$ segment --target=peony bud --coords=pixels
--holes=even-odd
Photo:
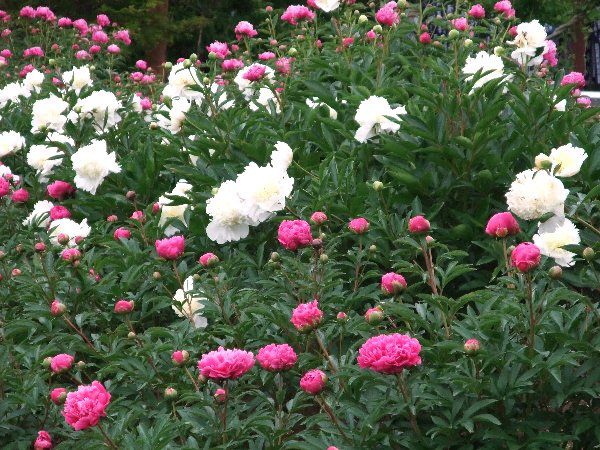
[[[425,239],[427,245],[430,246],[434,244],[435,243],[435,239],[432,236],[428,235],[427,235]]]
[[[365,318],[368,323],[372,325],[376,325],[382,322],[384,315],[382,308],[378,305],[376,307],[368,309],[365,315]]]
[[[172,64],[171,62],[165,62],[163,65],[163,66],[165,69],[166,70],[171,70],[173,65]]]
[[[583,258],[587,261],[590,262],[594,260],[595,258],[595,251],[591,247],[587,247],[583,250],[582,254]]]
[[[453,29],[449,31],[448,36],[451,39],[456,39],[458,36],[459,38],[460,33],[457,29]]]
[[[312,214],[310,218],[311,222],[317,225],[321,225],[327,221],[328,219],[325,213],[324,213],[320,211],[317,211]]]
[[[539,248],[534,244],[529,242],[525,242],[518,245],[511,253],[511,260],[512,266],[517,268],[521,272],[526,273],[538,267],[540,263],[541,253]]]
[[[167,387],[164,392],[164,397],[169,400],[173,400],[177,398],[178,394],[177,390],[171,387]]]
[[[373,244],[369,247],[369,251],[372,253],[376,252],[377,250],[377,246],[374,244]]]
[[[272,252],[270,257],[270,261],[272,262],[276,262],[280,260],[280,256],[278,252]]]
[[[37,242],[34,246],[35,251],[39,253],[44,252],[46,248],[46,247],[45,243],[41,242]]]
[[[295,47],[291,47],[288,51],[288,53],[290,56],[294,56],[297,55],[298,52],[296,48]]]
[[[562,278],[562,268],[559,266],[558,265],[551,267],[549,270],[549,275],[552,279],[557,280]]]
[[[127,199],[132,201],[135,200],[136,196],[136,192],[132,190],[131,190],[126,193],[126,197]]]
[[[430,229],[430,222],[421,215],[418,216],[412,217],[409,221],[409,232],[413,234],[427,233]]]
[[[106,222],[116,222],[118,219],[119,218],[115,215],[109,215],[106,220],[108,221]]]
[[[346,322],[348,319],[348,317],[346,313],[344,312],[339,312],[336,317],[337,320],[341,322]]]
[[[323,242],[321,239],[317,238],[312,240],[311,244],[313,248],[318,249],[322,248],[323,244]]]
[[[319,256],[319,258],[320,262],[325,264],[326,263],[327,263],[329,259],[327,254],[324,253]]]
[[[52,357],[46,357],[42,362],[42,366],[45,368],[49,368],[51,365],[52,361]]]
[[[471,47],[473,45],[473,41],[470,39],[465,39],[464,43],[464,47],[467,48]]]
[[[153,277],[155,280],[159,280],[161,277],[161,273],[157,271],[153,272]]]
[[[552,167],[552,162],[548,155],[542,154],[538,154],[535,158],[535,167],[542,170],[550,170]]]
[[[135,332],[131,331],[130,331],[127,336],[130,339],[135,339],[137,335],[136,334]]]
[[[78,370],[82,370],[86,367],[86,363],[85,362],[81,360],[76,363],[76,367]]]
[[[22,273],[20,269],[16,268],[14,268],[11,273],[13,277],[17,277],[21,275]]]
[[[127,301],[122,299],[122,300],[117,301],[114,306],[114,313],[117,314],[128,314],[132,312],[134,308],[135,304],[133,300],[131,301]]]
[[[199,59],[198,58],[197,54],[193,53],[189,56],[190,61],[195,62]]]
[[[349,229],[356,234],[362,234],[366,233],[369,229],[369,222],[365,219],[361,217],[355,219],[352,219],[350,222],[348,226]]]
[[[212,267],[219,263],[219,258],[214,254],[209,252],[204,254],[199,258],[199,263],[204,267]]]
[[[464,347],[464,352],[470,355],[474,354],[478,352],[480,348],[480,344],[478,340],[476,339],[469,339],[465,342]]]
[[[227,398],[227,393],[224,389],[220,388],[218,388],[213,396],[216,401],[220,403],[223,403]]]
[[[178,366],[183,366],[189,359],[189,352],[185,350],[178,350],[172,353],[172,360],[175,365]]]
[[[360,24],[364,24],[364,23],[368,22],[368,19],[366,15],[360,15],[358,19],[358,23]]]
[[[505,50],[504,48],[500,46],[497,46],[493,48],[494,55],[498,56],[502,56],[505,54]]]
[[[66,305],[57,300],[54,300],[51,304],[50,308],[50,312],[52,316],[57,317],[63,315],[66,311]]]
[[[376,191],[381,191],[384,187],[383,183],[380,181],[374,181],[372,185],[373,189]]]
[[[67,392],[65,388],[55,388],[51,391],[50,396],[51,400],[54,404],[59,405],[63,404],[65,401],[67,396]]]
[[[69,236],[63,233],[62,233],[58,235],[57,240],[59,244],[64,245],[68,244],[69,240],[70,240]]]
[[[382,33],[382,26],[378,24],[374,26],[373,29],[374,32],[379,34]]]

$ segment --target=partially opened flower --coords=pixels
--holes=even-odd
[[[175,260],[179,258],[183,255],[185,243],[185,238],[182,236],[173,236],[173,237],[155,241],[155,246],[158,256],[164,259],[169,260]]]
[[[404,106],[399,106],[393,109],[386,99],[378,96],[372,96],[360,103],[355,116],[355,120],[360,126],[355,135],[355,139],[362,143],[366,142],[368,139],[382,132],[395,132],[399,130],[401,126],[396,122],[400,120],[400,116],[406,114],[406,110]]]
[[[485,233],[491,236],[501,238],[518,234],[520,230],[519,224],[510,212],[501,212],[493,215],[489,220],[485,229]]]
[[[386,374],[395,374],[400,373],[406,368],[421,364],[421,359],[419,355],[421,346],[418,340],[407,335],[395,333],[393,334],[376,336],[369,339],[363,344],[359,350],[358,363],[361,368],[370,369],[374,371]]]
[[[319,393],[323,390],[325,386],[327,381],[327,377],[325,373],[318,369],[313,369],[304,374],[300,381],[300,385],[301,389],[310,394],[315,395]]]
[[[515,247],[511,254],[511,264],[521,272],[526,273],[538,267],[540,263],[540,254],[541,256],[540,248],[534,244],[529,242],[524,242]]]
[[[274,372],[287,370],[293,367],[297,360],[297,356],[293,348],[287,344],[269,344],[258,351],[256,358],[263,369]]]
[[[225,349],[219,346],[218,350],[207,353],[202,355],[201,360],[197,363],[201,374],[207,378],[215,380],[222,380],[237,379],[249,371],[253,366],[255,362],[254,355],[250,352],[238,349]]]
[[[307,332],[317,327],[323,319],[323,312],[318,307],[318,300],[313,300],[312,302],[302,303],[297,306],[293,311],[291,321],[299,332]]]
[[[195,328],[205,328],[207,325],[207,319],[202,315],[202,311],[204,308],[204,302],[208,300],[199,290],[195,289],[195,286],[193,276],[186,278],[183,284],[183,289],[178,289],[174,294],[172,308],[178,316],[187,318],[192,323]]]
[[[533,242],[539,249],[541,254],[553,258],[558,265],[566,267],[574,265],[574,253],[563,248],[568,245],[578,245],[581,241],[579,231],[571,221],[563,217],[555,216],[544,222],[539,225],[537,234],[533,236]]]

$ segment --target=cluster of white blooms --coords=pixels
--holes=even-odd
[[[121,169],[117,162],[115,153],[108,153],[106,141],[101,140],[92,140],[90,144],[83,146],[71,156],[72,166],[76,173],[74,180],[77,187],[95,195],[97,189],[103,181],[105,177],[112,173],[119,173]]]
[[[63,82],[67,88],[74,91],[78,96],[81,91],[85,87],[93,85],[89,66],[84,66],[80,67],[73,67],[71,71],[67,71],[63,73],[62,78]]]
[[[173,66],[168,77],[167,83],[163,90],[163,96],[173,98],[178,98],[182,97],[191,101],[203,98],[201,93],[197,88],[200,84],[198,77],[197,71],[193,66],[188,68],[184,67],[184,63],[182,62]]]
[[[294,179],[288,176],[287,170],[292,161],[293,155],[292,149],[285,142],[277,142],[276,150],[272,152],[270,164],[261,167],[251,162],[235,181],[229,180],[222,183],[213,197],[207,200],[206,212],[211,216],[211,220],[206,229],[207,234],[210,239],[220,244],[241,239],[247,236],[249,232],[249,226],[256,226],[284,208],[286,199],[292,193]]]
[[[41,89],[41,85],[43,84],[44,80],[44,74],[36,69],[34,69],[26,75],[23,81],[23,87],[30,92],[34,92],[39,93]]]
[[[193,276],[190,277],[186,278],[183,284],[183,289],[178,289],[174,295],[172,308],[179,317],[185,317],[193,324],[195,328],[205,328],[207,325],[207,319],[200,313],[204,307],[204,302],[208,299],[198,292],[194,292],[194,283]]]
[[[13,131],[6,131],[4,132],[0,132],[0,158],[4,157],[8,155],[12,154],[21,149],[25,146],[25,140],[20,133]]]
[[[16,103],[20,103],[21,97],[28,98],[31,96],[31,92],[21,83],[15,82],[13,83],[7,84],[4,88],[0,89],[0,108],[2,108],[9,102]]]
[[[31,123],[32,127],[32,133],[37,133],[41,131],[53,130],[61,133],[68,118],[63,114],[69,106],[67,102],[52,94],[47,98],[38,100],[34,102],[32,109],[32,119]]]
[[[398,121],[401,115],[405,115],[406,111],[405,107],[401,105],[393,109],[386,99],[378,96],[372,96],[361,102],[356,112],[354,119],[360,126],[355,135],[355,139],[362,143],[381,132],[389,132],[393,133],[399,131],[400,125],[391,119]]]
[[[50,210],[54,207],[53,203],[47,200],[43,200],[35,203],[32,211],[23,222],[23,225],[36,225],[41,228],[45,228],[50,222]]]
[[[538,20],[534,20],[530,22],[525,22],[518,25],[516,30],[517,34],[512,41],[508,41],[509,44],[516,46],[516,49],[511,53],[511,57],[520,64],[528,64],[530,58],[535,58],[539,50],[538,49],[546,48],[546,42],[547,34],[545,28],[540,24]]]
[[[55,245],[66,245],[70,247],[76,247],[78,238],[85,238],[90,235],[91,229],[87,222],[87,219],[83,219],[80,223],[78,223],[68,218],[56,219],[50,223],[50,240]],[[69,239],[66,244],[57,242],[60,235],[64,235]]]
[[[121,117],[118,111],[122,108],[122,104],[116,97],[114,93],[103,90],[93,92],[87,97],[78,100],[73,110],[69,113],[68,118],[73,123],[86,118],[91,117],[97,131],[103,131],[111,128],[121,121]]]
[[[573,223],[565,218],[564,205],[569,192],[557,177],[570,177],[576,175],[580,170],[583,163],[587,158],[587,154],[582,148],[576,147],[570,143],[551,150],[550,155],[540,154],[535,158],[536,168],[519,173],[506,195],[509,209],[522,219],[529,220],[537,219],[548,213],[555,215],[543,223],[538,223],[538,231],[534,238],[534,242],[540,249],[543,255],[554,258],[555,262],[562,266],[572,266],[574,253],[566,251],[563,247],[569,245],[575,245],[580,243],[579,231]]]
[[[192,103],[186,97],[182,97],[172,100],[171,108],[169,108],[163,104],[159,109],[159,114],[157,115],[158,121],[158,125],[162,128],[171,131],[171,133],[175,134],[181,131],[182,127]]]
[[[193,187],[185,180],[179,180],[172,191],[159,198],[158,203],[161,207],[161,214],[159,222],[160,227],[166,224],[171,220],[177,219],[187,226],[185,219],[185,213],[189,205],[188,203],[174,205],[172,199],[168,198],[168,196],[175,196],[188,198],[188,193]],[[179,230],[170,224],[169,224],[165,230],[165,235],[170,236],[174,234]]]
[[[464,67],[462,69],[462,73],[469,75],[465,80],[470,82],[474,77],[474,75],[480,72],[484,75],[477,79],[477,80],[474,84],[471,92],[481,87],[491,80],[498,79],[505,77],[504,70],[504,64],[501,57],[483,51],[479,51],[474,57],[469,56],[466,60]]]

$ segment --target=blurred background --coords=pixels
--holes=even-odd
[[[101,12],[109,15],[112,20],[130,29],[134,39],[131,58],[144,56],[155,67],[166,60],[172,60],[194,53],[204,57],[206,45],[215,40],[232,40],[234,26],[241,20],[247,20],[255,24],[264,19],[264,9],[268,4],[276,8],[298,3],[306,3],[302,0],[67,0],[26,1],[19,0],[0,0],[0,7],[12,11],[17,10],[26,5],[36,6],[43,5],[49,6],[57,16],[67,16],[73,19],[82,17],[91,21]],[[522,21],[537,19],[546,26],[550,37],[559,44],[561,65],[570,70],[575,70],[586,74],[589,88],[600,89],[600,0],[512,0],[513,5]],[[428,3],[444,4],[450,13],[459,0],[445,1],[432,0]],[[478,0],[489,12],[493,11],[494,0]]]

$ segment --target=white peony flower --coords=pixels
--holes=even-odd
[[[53,168],[61,164],[63,160],[61,156],[65,156],[62,151],[55,147],[39,144],[41,145],[32,145],[27,155],[27,162],[29,166],[36,170],[38,176],[38,180],[42,183],[48,181],[49,176],[52,172]]]
[[[270,104],[275,104],[275,111],[278,115],[281,111],[280,105],[272,90],[266,87],[261,87],[258,92],[259,96],[250,100],[249,106],[252,111],[256,111],[260,109],[260,105],[264,106],[270,110]]]
[[[15,82],[6,85],[5,87],[0,90],[0,107],[3,107],[10,101],[14,103],[19,103],[21,97],[28,98],[31,96],[31,92],[20,83]]]
[[[406,114],[406,108],[402,106],[392,109],[387,100],[384,98],[376,96],[372,96],[360,103],[355,116],[355,120],[360,126],[355,135],[356,140],[363,143],[380,132],[397,132],[401,126],[387,117],[399,120],[401,115]]]
[[[479,88],[491,80],[502,78],[505,76],[504,71],[504,64],[501,57],[482,51],[477,53],[475,57],[470,56],[466,59],[464,67],[462,69],[462,73],[470,75],[465,79],[467,82],[472,80],[475,74],[479,72],[484,73],[489,72],[478,79],[473,86],[472,91]]]
[[[90,235],[91,229],[87,222],[87,219],[83,219],[80,223],[78,223],[68,218],[56,219],[50,223],[50,236],[51,242],[55,245],[60,245],[57,238],[62,234],[69,237],[69,240],[66,246],[73,247],[77,246],[76,241],[77,238],[85,238]]]
[[[229,180],[221,184],[216,194],[211,198],[207,200],[206,212],[212,219],[206,228],[207,236],[212,240],[220,244],[245,238],[249,232],[249,226],[250,220],[246,213],[246,209],[238,194],[238,188],[236,182]]]
[[[529,220],[536,219],[547,213],[551,212],[560,216],[564,216],[564,203],[568,195],[569,191],[565,189],[561,181],[545,171],[527,170],[517,174],[517,175],[506,195],[507,202],[509,209],[522,219]]]
[[[161,214],[159,222],[159,225],[162,226],[170,220],[177,219],[184,223],[187,227],[184,216],[189,204],[172,205],[173,201],[165,196],[161,196],[158,201],[161,206]],[[178,196],[188,198],[187,194],[193,187],[185,180],[179,180],[173,190],[165,195],[174,196]],[[179,231],[174,227],[169,224],[165,230],[165,236],[171,236]]]
[[[183,284],[183,289],[178,289],[174,294],[172,308],[179,317],[185,317],[193,324],[195,328],[205,328],[207,325],[207,319],[200,313],[204,307],[203,302],[209,300],[199,293],[194,293],[194,281],[192,275],[190,277],[186,278]]]
[[[93,140],[90,144],[82,147],[75,153],[71,157],[72,164],[76,174],[74,180],[77,187],[95,195],[97,189],[103,181],[105,177],[112,173],[118,173],[122,170],[116,161],[116,153],[107,153],[107,146],[105,141],[101,140]]]
[[[552,163],[552,170],[556,177],[570,177],[575,175],[579,172],[584,161],[587,159],[588,155],[583,148],[575,147],[571,143],[552,149],[549,158]]]
[[[36,69],[28,73],[23,80],[23,87],[30,92],[36,92],[36,93],[40,92],[42,84],[44,80],[44,74]]]
[[[32,212],[28,216],[23,222],[23,225],[31,225],[35,224],[42,228],[46,228],[50,221],[50,217],[49,215],[50,211],[54,206],[52,202],[46,200],[42,200],[37,202],[34,206]]]
[[[327,107],[327,108],[329,112],[329,117],[335,120],[337,119],[337,111],[325,103],[320,101],[318,97],[314,97],[311,99],[306,99],[306,103],[311,109],[315,109],[323,106]]]
[[[514,60],[521,64],[525,64],[527,59],[535,56],[539,48],[545,48],[546,44],[547,34],[544,27],[540,24],[538,20],[532,20],[534,21],[522,23],[517,26],[517,33],[514,39],[508,43],[517,47],[512,53],[511,56]]]
[[[314,2],[318,8],[325,12],[330,12],[336,10],[340,5],[340,1],[338,0],[315,0]]]
[[[8,155],[12,154],[21,149],[25,146],[25,139],[18,132],[12,131],[6,131],[4,132],[0,132],[0,158],[4,157]]]
[[[275,145],[276,150],[271,153],[271,166],[277,169],[285,171],[289,168],[293,160],[293,151],[289,145],[284,142],[278,141]]]
[[[20,178],[19,176],[13,174],[10,167],[6,165],[0,165],[0,177],[4,177],[7,175],[11,175],[14,182],[17,183],[19,182]]]
[[[68,118],[62,114],[69,106],[69,104],[60,98],[52,94],[47,98],[39,100],[33,103],[32,112],[32,133],[36,133],[47,130],[55,130],[61,133]]]
[[[554,105],[554,107],[557,111],[562,112],[566,111],[567,101],[568,100],[564,99]],[[556,97],[555,100],[553,101],[556,101]]]
[[[201,100],[203,96],[201,92],[191,88],[194,86],[199,86],[200,82],[198,76],[197,71],[194,67],[186,68],[185,69],[183,61],[173,66],[169,74],[168,81],[163,90],[163,96],[174,98],[182,97],[191,100]]]
[[[65,85],[70,89],[74,91],[78,95],[84,87],[93,85],[89,66],[88,65],[80,67],[73,67],[71,71],[64,72],[62,76],[62,80]]]
[[[563,217],[555,216],[545,222],[539,224],[538,234],[534,235],[533,240],[534,244],[538,246],[543,255],[553,258],[558,265],[563,266],[572,266],[574,263],[573,258],[576,254],[561,248],[567,245],[578,245],[581,241],[579,231],[571,221]]]
[[[236,179],[238,195],[243,201],[251,225],[257,225],[271,217],[273,213],[282,209],[285,207],[285,200],[291,193],[293,188],[294,180],[287,175],[286,171],[270,166],[259,167],[256,163],[252,162],[245,169]]]
[[[102,90],[95,91],[87,97],[78,100],[74,109],[75,114],[69,114],[69,119],[74,122],[78,119],[90,117],[93,118],[94,124],[97,131],[102,131],[108,128],[111,128],[121,121],[121,117],[117,111],[123,107],[121,103],[112,92]]]

